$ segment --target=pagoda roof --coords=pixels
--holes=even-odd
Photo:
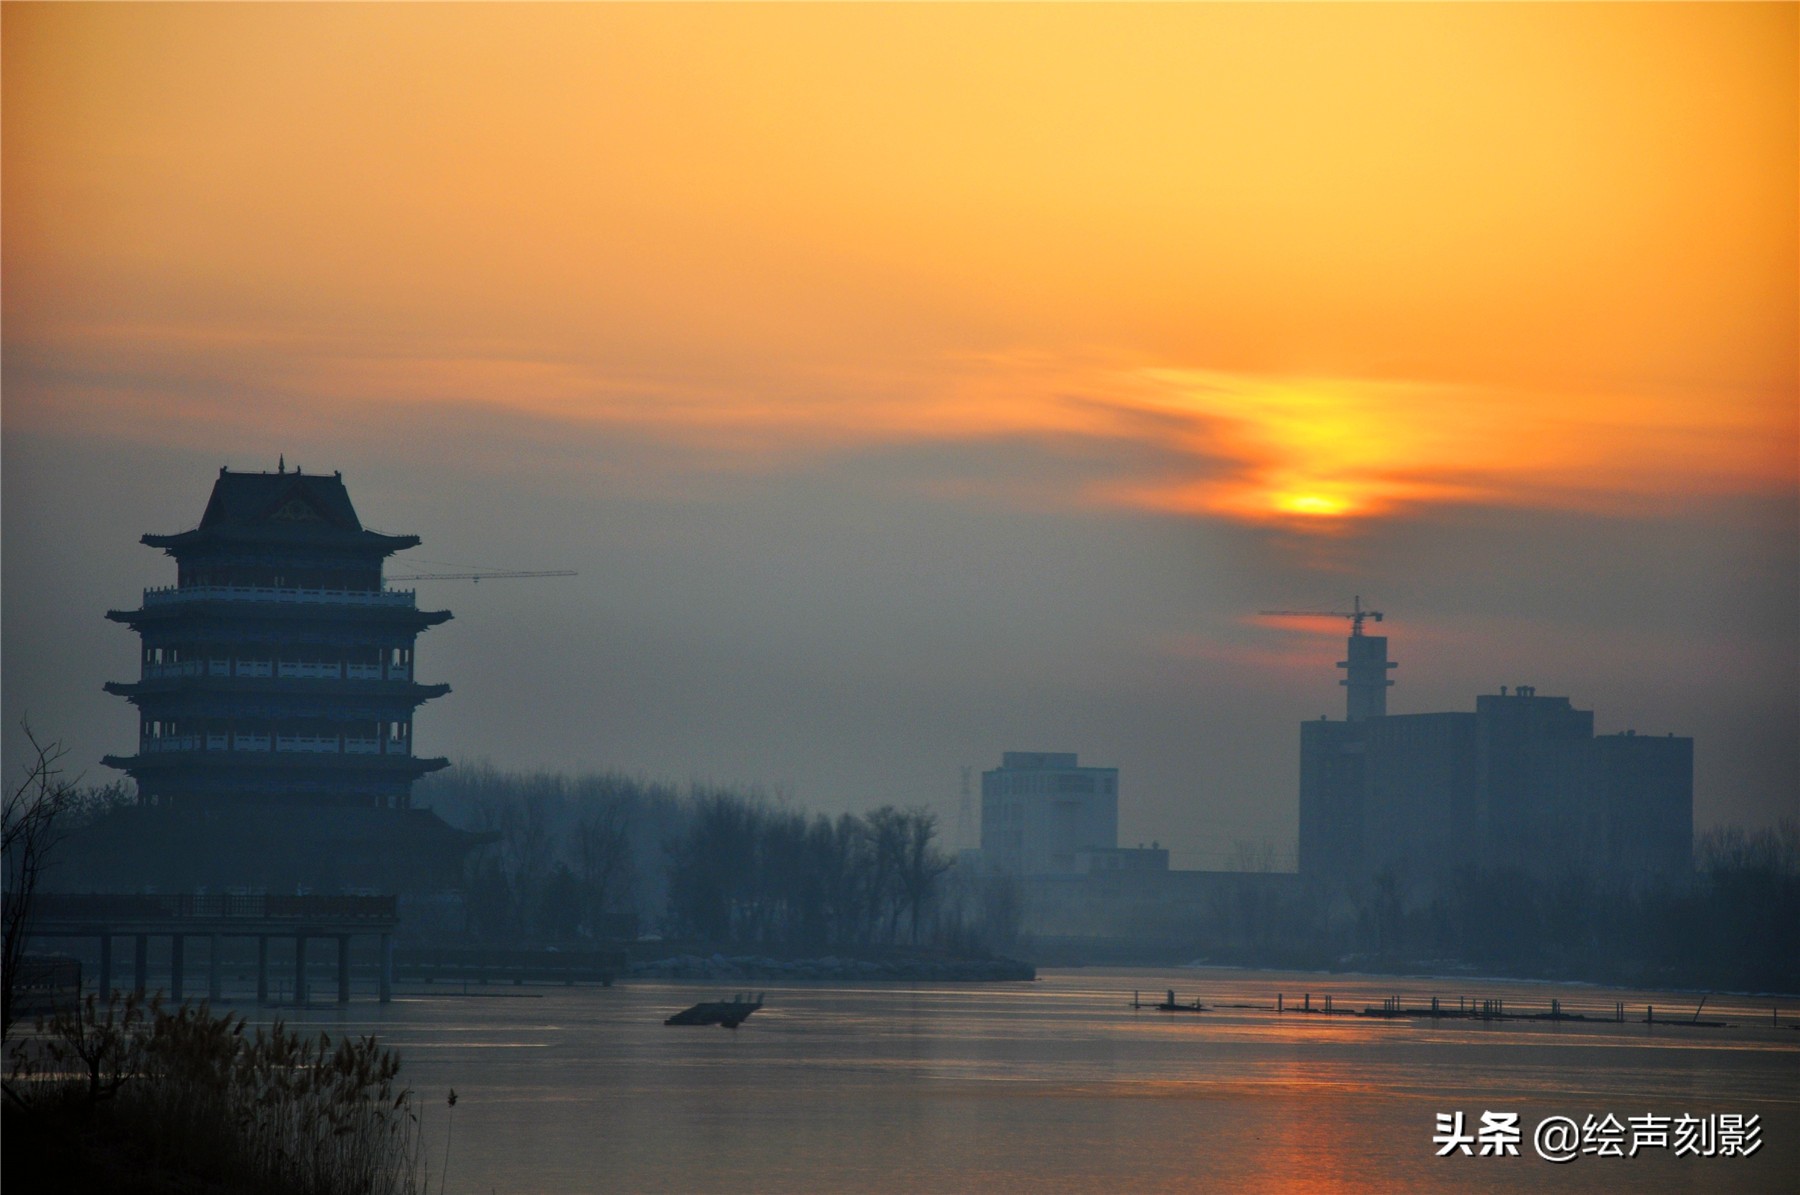
[[[140,541],[146,545],[171,551],[211,544],[234,543],[273,543],[372,550],[388,553],[416,546],[420,541],[417,535],[388,535],[363,528],[340,474],[307,474],[283,469],[274,472],[234,472],[222,467],[198,528],[173,535],[145,534]]]

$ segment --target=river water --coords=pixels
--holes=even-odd
[[[662,1018],[697,1000],[731,996],[731,984],[638,981],[613,988],[502,986],[403,990],[395,1003],[285,1011],[284,1019],[336,1032],[374,1033],[397,1050],[424,1109],[433,1189],[456,1193],[670,1192],[1487,1191],[1800,1191],[1800,1010],[1795,1001],[1712,996],[1700,1018],[1729,1023],[1727,1029],[1641,1023],[1650,1003],[1660,1021],[1693,1017],[1697,996],[1491,980],[1406,979],[1210,969],[1048,970],[1033,983],[904,985],[800,984],[767,988],[767,1005],[741,1028],[664,1027]],[[1606,1017],[1624,1000],[1628,1022],[1461,1021],[1275,1013],[1277,992],[1287,1005],[1356,1007],[1504,998],[1508,1012],[1562,1008]],[[1461,1112],[1473,1137],[1486,1113],[1518,1113],[1518,1154],[1438,1156],[1439,1115]],[[1533,1142],[1538,1124],[1555,1115],[1593,1124],[1584,1152],[1562,1165],[1543,1160]],[[1129,1007],[1136,990],[1150,1003],[1170,989],[1210,1011],[1178,1014]],[[1761,1143],[1750,1156],[1724,1154],[1722,1143]],[[1676,1155],[1677,1135],[1713,1156]],[[1732,1117],[1760,1118],[1736,1138]]]

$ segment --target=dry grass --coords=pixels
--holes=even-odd
[[[38,1033],[10,1047],[5,1088],[8,1187],[25,1175],[15,1163],[20,1141],[51,1189],[74,1189],[58,1179],[78,1176],[97,1165],[116,1189],[207,1192],[252,1191],[283,1195],[412,1195],[425,1187],[419,1123],[409,1090],[396,1088],[399,1060],[369,1037],[333,1041],[327,1033],[308,1038],[279,1025],[248,1033],[242,1017],[215,1016],[202,1004],[170,1010],[129,997],[102,1004],[91,996],[78,1007],[41,1024]],[[114,1167],[101,1158],[55,1155],[96,1150],[113,1153]]]

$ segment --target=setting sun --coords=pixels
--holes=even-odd
[[[1274,503],[1277,509],[1290,513],[1311,516],[1333,517],[1352,512],[1352,504],[1346,500],[1314,493],[1276,495]]]

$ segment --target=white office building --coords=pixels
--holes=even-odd
[[[1079,766],[1077,753],[1005,752],[1000,767],[982,773],[981,850],[983,864],[990,870],[1021,876],[1076,874],[1087,852],[1115,850],[1118,845],[1118,768]]]

